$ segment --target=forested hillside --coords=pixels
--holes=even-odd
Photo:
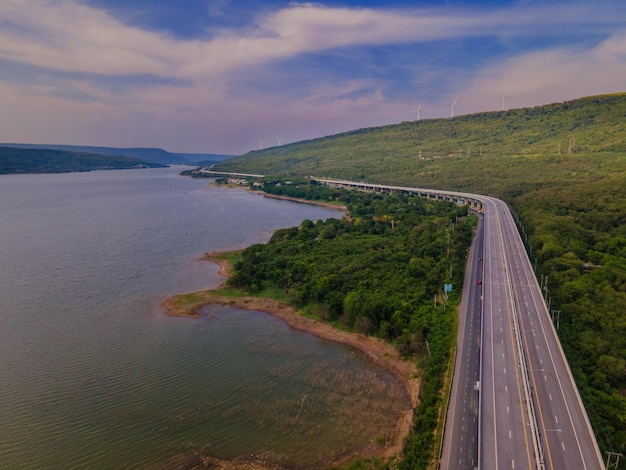
[[[27,144],[1,143],[0,147],[8,147],[24,149],[38,149],[61,150],[70,152],[88,154],[112,157],[127,157],[141,160],[145,162],[149,162],[164,165],[192,165],[191,161],[185,159],[182,155],[168,152],[162,149],[156,148],[124,148],[70,145],[44,144]]]
[[[216,168],[223,171],[245,170],[251,173],[313,175],[352,179],[367,178],[379,181],[406,181],[406,177],[421,177],[420,170],[429,167],[428,162],[432,160],[515,155],[530,156],[547,155],[551,156],[595,153],[626,153],[626,94],[593,97],[538,107],[475,114],[446,119],[433,119],[409,122],[384,127],[361,129],[331,136],[253,152],[221,162]]]
[[[111,169],[123,169],[147,167],[163,167],[164,165],[146,162],[135,158],[123,157],[112,157],[92,154],[49,149],[31,149],[4,147],[0,147],[0,174],[5,173],[17,174],[22,173],[54,173]]]
[[[468,191],[500,197],[508,203],[517,216],[533,262],[537,259],[538,276],[547,276],[551,310],[560,311],[559,334],[601,447],[605,450],[626,452],[626,93],[586,98],[533,108],[461,116],[451,119],[426,120],[363,130],[251,153],[216,165],[219,170],[272,174],[334,177],[404,185]]]

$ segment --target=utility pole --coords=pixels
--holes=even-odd
[[[551,310],[552,316],[552,320],[555,325],[555,327],[558,331],[560,324],[560,317],[561,311],[559,310]],[[556,323],[555,320],[555,314],[556,316]]]
[[[450,234],[452,227],[452,221],[450,220],[449,228],[447,236],[447,260],[449,264],[450,252]]]

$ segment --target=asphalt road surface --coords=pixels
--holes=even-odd
[[[526,466],[550,469],[603,469],[604,465],[593,433],[528,257],[510,212],[502,201],[489,198],[486,202],[486,217],[492,227],[486,228],[488,239],[500,239],[501,244],[487,249],[492,252],[488,258],[491,264],[490,276],[486,274],[483,284],[492,293],[485,296],[485,324],[493,325],[488,333],[485,327],[484,343],[490,344],[491,361],[488,353],[483,355],[483,372],[489,367],[494,374],[484,374],[483,381],[491,382],[491,386],[484,385],[494,394],[489,405],[489,395],[483,402],[483,423],[488,422],[487,416],[494,414],[494,426],[483,427],[480,432],[485,445],[481,449],[483,469],[518,469]],[[498,345],[498,323],[503,323],[506,330],[508,317],[508,325],[520,343],[521,356],[515,365],[518,388],[526,380],[531,406],[523,406],[522,399],[528,398],[522,393],[509,393],[507,401],[501,390],[503,383],[510,383],[504,369],[512,366],[510,361],[500,360]],[[517,419],[508,419],[509,409],[503,409],[503,402],[515,402],[517,398],[525,421],[520,424]],[[506,439],[507,426],[516,437],[514,446],[509,446]],[[492,432],[499,437],[493,441],[485,438]],[[536,435],[535,446],[526,442]],[[523,414],[530,408],[534,417]],[[507,288],[499,287],[503,282]],[[513,352],[517,348],[508,346]]]
[[[480,358],[482,297],[482,283],[478,284],[483,277],[482,262],[484,242],[484,224],[482,216],[469,253],[464,282],[462,300],[459,309],[459,324],[457,336],[457,351],[450,397],[446,419],[446,425],[440,464],[441,468],[453,468],[461,470],[474,470],[478,464],[478,391],[474,386],[480,379]]]

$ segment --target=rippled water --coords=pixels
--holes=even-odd
[[[304,219],[338,217],[339,213],[318,207],[264,198],[248,192],[209,186],[207,182],[178,176],[176,168],[45,175],[0,176],[0,457],[0,468],[145,468],[188,450],[198,450],[222,458],[258,456],[292,466],[307,466],[366,444],[373,431],[353,418],[368,409],[372,423],[393,420],[398,408],[407,405],[397,383],[350,350],[289,329],[283,322],[264,314],[211,306],[200,319],[168,318],[159,305],[168,294],[215,286],[219,281],[216,265],[198,261],[203,252],[241,247],[267,239],[275,229],[295,225]],[[388,402],[398,401],[391,413]]]

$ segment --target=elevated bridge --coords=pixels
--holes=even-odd
[[[385,185],[361,182],[322,178],[311,178],[311,180],[334,187],[338,187],[348,189],[356,189],[365,191],[384,192],[395,192],[409,194],[415,194],[421,197],[438,200],[445,200],[453,202],[459,205],[467,205],[475,211],[484,212],[484,196],[480,196],[467,193],[429,189],[408,187]]]
[[[233,172],[229,172],[217,171],[209,169],[201,169],[197,172],[209,175],[213,175],[217,177],[219,176],[238,177],[243,177],[262,178],[266,175],[259,174],[237,173]]]

